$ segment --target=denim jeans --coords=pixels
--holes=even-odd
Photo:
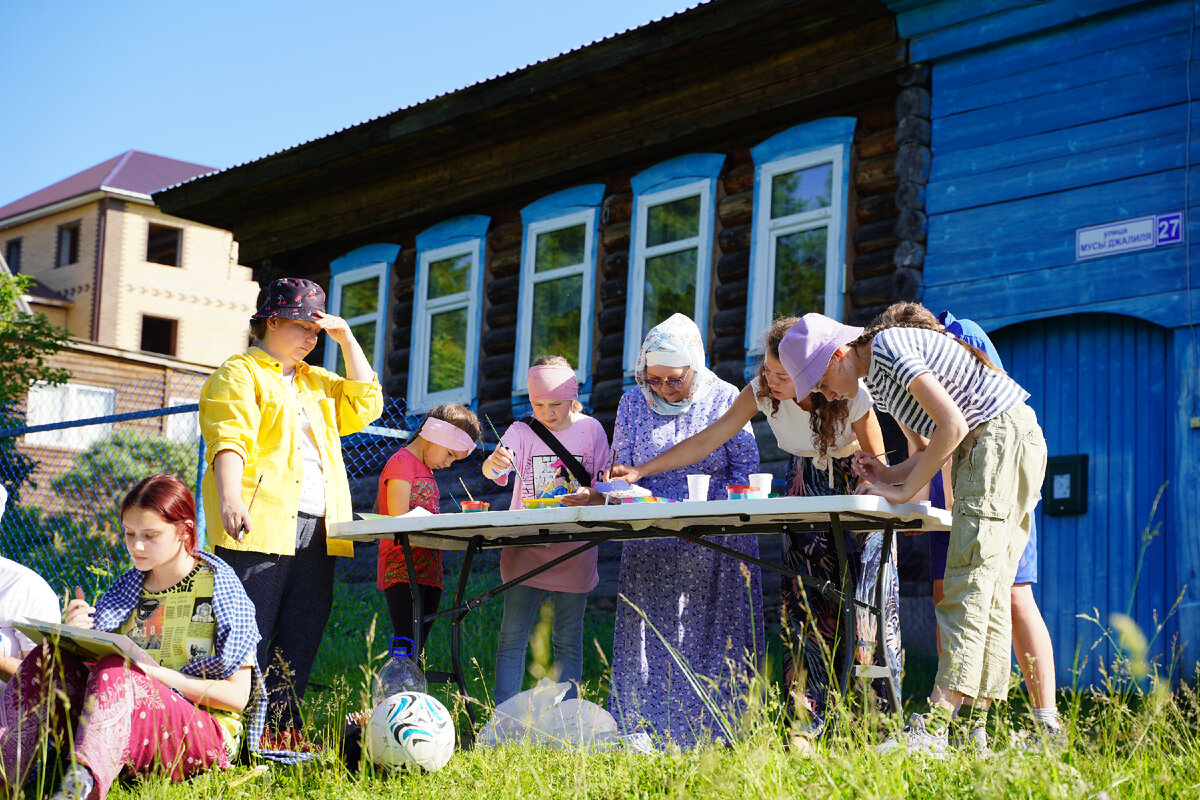
[[[498,644],[494,700],[497,705],[521,691],[525,673],[525,665],[531,633],[537,620],[546,590],[520,584],[504,592],[504,610]],[[558,681],[570,681],[574,685],[567,695],[568,699],[577,696],[577,687],[582,677],[582,628],[588,593],[550,591],[553,620],[551,639]]]

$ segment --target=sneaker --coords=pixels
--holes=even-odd
[[[75,764],[65,773],[58,791],[52,796],[50,800],[88,800],[95,795],[95,781],[90,769],[81,765]]]
[[[1018,735],[1017,747],[1026,752],[1046,752],[1054,754],[1058,754],[1064,751],[1069,743],[1066,732],[1060,727],[1052,727],[1041,722],[1034,720],[1030,729]]]
[[[978,755],[990,755],[992,751],[989,746],[986,721],[982,720],[969,721],[956,719],[952,725],[948,743],[950,747],[971,752]]]
[[[932,733],[926,728],[927,715],[913,714],[902,732],[894,734],[877,747],[877,752],[884,754],[905,750],[910,753],[919,753],[939,757],[944,756],[948,743],[948,730],[944,728],[936,733]]]
[[[323,745],[312,741],[299,730],[295,728],[288,728],[281,731],[265,730],[259,742],[259,750],[270,751],[284,751],[298,753],[317,753],[323,751]]]

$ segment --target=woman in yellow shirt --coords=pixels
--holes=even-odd
[[[228,359],[205,381],[200,400],[200,421],[208,462],[202,489],[209,541],[215,552],[236,571],[255,607],[260,633],[258,659],[265,672],[269,703],[267,724],[275,732],[264,735],[267,749],[294,749],[306,744],[298,729],[298,710],[331,608],[334,556],[353,554],[350,542],[326,542],[325,523],[351,519],[350,494],[339,437],[359,431],[382,413],[382,391],[375,373],[344,319],[325,313],[325,294],[318,285],[305,279],[285,278],[271,283],[266,301],[251,319],[251,335],[259,345]],[[339,345],[346,367],[346,378],[304,362],[323,330]]]

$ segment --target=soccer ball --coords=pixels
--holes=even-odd
[[[441,769],[449,760],[455,747],[455,728],[450,714],[442,703],[430,695],[416,692],[401,692],[389,696],[377,706],[372,714],[368,729],[368,748],[372,762],[384,767],[416,766],[432,772]]]

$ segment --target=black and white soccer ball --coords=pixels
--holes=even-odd
[[[415,766],[431,772],[439,770],[449,761],[455,746],[455,729],[451,715],[442,703],[430,695],[417,692],[400,692],[387,697],[374,709],[368,728],[368,752],[373,763],[386,767]]]

